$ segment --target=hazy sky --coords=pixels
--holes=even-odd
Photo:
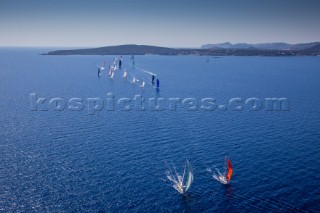
[[[112,0],[0,0],[0,46],[64,46],[68,47],[77,46],[102,46],[124,44],[143,44],[174,47],[197,47],[203,44],[224,42],[229,41],[233,43],[244,42],[254,43],[261,42],[276,42],[280,41],[292,43],[320,41],[320,0],[314,0]]]

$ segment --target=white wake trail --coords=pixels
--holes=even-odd
[[[216,171],[216,172],[213,171],[209,168],[207,168],[207,171],[212,174],[212,178],[217,181],[221,183],[222,184],[227,184],[227,180],[224,174],[223,174],[215,167],[214,167]]]
[[[138,68],[134,68],[148,74],[156,76],[156,74],[149,71]]]

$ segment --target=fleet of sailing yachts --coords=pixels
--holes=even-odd
[[[190,188],[194,178],[194,175],[192,167],[189,161],[187,159],[185,162],[183,174],[182,175],[178,174],[175,170],[174,171],[168,171],[166,174],[169,181],[173,184],[173,188],[177,190],[181,194],[186,194],[189,189]],[[222,173],[215,167],[216,172],[214,172],[210,169],[206,170],[212,173],[212,178],[216,180],[222,184],[226,185],[230,183],[233,172],[232,164],[230,160],[227,156],[225,160],[224,172]],[[144,70],[135,67],[134,55],[131,56],[132,64],[132,70],[136,69],[151,75],[151,82],[152,86],[158,90],[160,85],[160,81],[159,80],[154,73]],[[114,75],[117,69],[121,69],[123,61],[121,56],[119,59],[115,58],[112,65],[109,66],[108,74],[107,74],[110,79],[114,79]],[[104,62],[103,65],[98,66],[98,77],[100,77],[102,71],[106,69],[106,62]],[[132,83],[136,83],[140,81],[132,74],[131,80],[128,80]],[[124,68],[122,78],[127,80],[128,72]],[[146,84],[144,78],[139,86],[142,88],[144,88]],[[156,85],[154,84],[156,79]]]
[[[131,67],[132,72],[130,73],[132,78],[128,80],[133,84],[137,83],[142,88],[144,88],[146,84],[145,79],[138,79],[134,74],[134,70],[138,70],[147,74],[151,76],[151,81],[152,87],[157,89],[158,91],[160,86],[160,82],[159,80],[154,73],[144,70],[135,67],[135,62],[133,54],[131,57],[132,64]],[[111,66],[110,64],[108,70],[107,75],[110,79],[114,79],[114,76],[116,71],[121,69],[122,68],[123,60],[121,55],[119,59],[116,57],[113,62]],[[101,75],[101,72],[107,68],[106,62],[105,61],[102,65],[98,65],[98,77],[102,76]],[[127,79],[128,77],[128,73],[127,69],[123,69],[122,79]],[[141,82],[141,83],[138,82],[142,81]]]

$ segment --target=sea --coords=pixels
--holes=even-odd
[[[133,61],[130,55],[86,56],[81,55],[65,56],[40,55],[54,48],[0,48],[0,212],[243,212],[318,212],[320,208],[320,57],[287,57],[181,56],[135,55]],[[167,179],[167,171],[182,174],[187,159],[192,166],[194,179],[187,193],[181,194],[173,188],[173,183]],[[223,175],[226,156],[232,161],[233,175],[229,185],[222,184],[211,177],[218,169]],[[108,75],[115,58],[123,60],[122,67],[116,70],[112,80]],[[154,74],[156,83],[151,83]],[[158,78],[160,87],[155,86]],[[143,80],[146,86],[141,87]],[[128,75],[123,78],[124,71]],[[101,71],[98,77],[99,66]]]

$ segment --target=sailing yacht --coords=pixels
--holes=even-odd
[[[212,177],[216,180],[223,184],[228,184],[230,183],[233,172],[233,168],[230,160],[227,156],[226,158],[225,163],[225,170],[224,174],[221,174],[217,169],[218,175],[216,174],[215,173]]]
[[[171,172],[167,173],[167,177],[173,184],[173,188],[174,188],[181,194],[185,194],[190,188],[193,181],[194,176],[193,175],[193,170],[191,165],[189,161],[187,160],[186,159],[184,171],[182,176],[177,173],[175,173],[175,175]]]

